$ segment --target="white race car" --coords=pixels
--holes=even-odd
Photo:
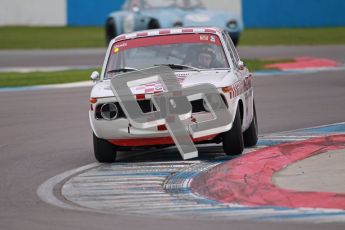
[[[205,83],[209,83],[216,87],[230,114],[232,120],[223,133],[205,133],[201,137],[193,138],[193,142],[198,144],[209,143],[222,143],[225,154],[234,155],[243,153],[243,148],[256,145],[258,138],[258,131],[252,84],[252,76],[241,60],[228,33],[222,29],[211,27],[193,27],[191,28],[178,28],[150,30],[121,35],[111,41],[108,48],[101,73],[93,72],[91,76],[95,83],[91,92],[89,117],[93,133],[94,155],[99,162],[115,162],[117,151],[140,148],[172,146],[174,142],[165,125],[142,129],[131,125],[111,87],[111,79],[128,72],[150,68],[156,66],[167,66],[171,68],[182,88]],[[164,87],[158,82],[134,86],[130,89],[143,113],[153,112],[154,108],[150,99],[154,94],[164,91]],[[187,126],[210,119],[211,113],[203,99],[190,100],[192,107],[192,113],[189,119],[182,121]]]

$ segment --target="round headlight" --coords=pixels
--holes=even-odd
[[[118,109],[114,103],[107,103],[102,105],[100,110],[102,118],[106,120],[113,120],[117,118],[118,116]]]
[[[227,27],[231,29],[234,29],[238,27],[237,21],[235,20],[231,20],[227,23]]]

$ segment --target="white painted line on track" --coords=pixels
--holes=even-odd
[[[73,169],[53,177],[49,179],[39,186],[37,190],[37,195],[45,202],[62,208],[71,209],[75,210],[76,209],[80,209],[74,206],[70,205],[64,202],[63,202],[56,197],[54,193],[54,189],[56,185],[62,182],[67,178],[75,174],[98,166],[100,164],[98,163],[91,163],[93,164],[86,165],[76,169]]]

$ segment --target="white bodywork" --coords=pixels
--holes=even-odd
[[[233,121],[236,113],[237,107],[240,106],[242,118],[242,133],[248,128],[253,118],[253,90],[251,84],[251,75],[245,67],[240,69],[236,64],[240,60],[232,61],[234,56],[238,55],[234,47],[230,47],[226,45],[225,36],[219,28],[193,28],[193,34],[203,31],[215,30],[211,34],[219,37],[225,52],[230,68],[228,69],[212,69],[200,71],[174,71],[182,87],[190,86],[202,83],[210,83],[217,87],[220,94],[224,97]],[[108,140],[121,146],[132,146],[126,142],[129,140],[144,139],[152,140],[171,136],[167,130],[159,130],[156,128],[140,129],[132,127],[126,118],[120,118],[113,120],[97,119],[95,109],[98,105],[117,101],[111,89],[109,79],[104,79],[106,66],[114,43],[129,38],[134,38],[136,33],[122,35],[114,39],[110,44],[105,58],[100,80],[96,81],[91,93],[90,98],[98,100],[92,103],[93,111],[90,108],[89,117],[92,129],[97,137]],[[208,120],[212,117],[211,113],[205,112],[193,113],[191,118],[184,121],[186,125],[203,121]],[[153,93],[145,93],[145,87],[134,87],[130,89],[134,95],[140,94],[145,95],[145,99],[150,99]],[[146,31],[145,36],[159,36],[159,30]],[[171,29],[170,34],[176,34],[183,33],[181,29]],[[147,86],[160,90],[160,84]],[[150,145],[149,141],[144,145]],[[232,122],[229,127],[231,128]]]

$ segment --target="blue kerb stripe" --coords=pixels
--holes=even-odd
[[[328,213],[322,212],[318,212],[316,213],[304,213],[298,214],[274,215],[262,217],[254,218],[253,219],[263,220],[274,219],[288,219],[305,218],[321,217],[340,216],[344,216],[345,218],[345,212],[338,212]]]
[[[341,123],[343,124],[335,124],[322,127],[311,128],[305,129],[296,132],[302,132],[319,133],[337,133],[337,132],[341,133],[345,133],[345,123]]]
[[[262,146],[272,146],[284,143],[290,142],[291,141],[277,140],[260,140],[259,138],[257,145]]]
[[[276,211],[289,211],[294,209],[283,208],[271,207],[218,207],[216,208],[212,208],[198,209],[198,212],[202,213],[217,212],[229,212],[244,211],[263,210],[268,209],[272,209]],[[186,210],[183,212],[195,212],[195,210]],[[174,212],[178,212],[180,211],[176,211]],[[245,213],[242,214],[245,215]],[[259,213],[258,215],[260,215]],[[263,213],[262,215],[264,215]]]
[[[22,91],[37,90],[41,90],[45,88],[38,86],[20,86],[18,87],[0,87],[0,92],[5,92],[18,91]]]

